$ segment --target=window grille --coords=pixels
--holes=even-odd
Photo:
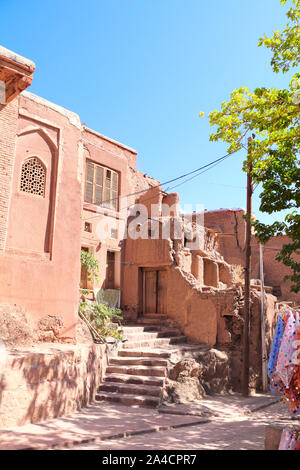
[[[46,170],[44,166],[40,160],[36,157],[32,157],[23,162],[21,171],[20,190],[29,193],[45,197]]]

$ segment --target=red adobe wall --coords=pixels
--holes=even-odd
[[[99,280],[93,283],[94,288],[100,287],[105,287],[106,267],[106,261],[107,251],[111,251],[115,252],[115,271],[114,276],[116,289],[121,289],[122,267],[122,255],[123,237],[128,211],[127,207],[132,203],[132,198],[127,199],[126,195],[132,192],[130,181],[132,173],[135,169],[136,165],[136,151],[120,143],[114,141],[88,128],[83,128],[82,134],[83,146],[83,155],[82,178],[83,215],[81,237],[82,246],[89,248],[99,263]],[[94,162],[117,172],[119,176],[119,193],[118,210],[113,210],[101,207],[84,201],[86,164],[87,160]],[[90,232],[85,231],[85,221],[90,224]],[[117,231],[115,232],[112,236],[112,231]]]
[[[214,211],[206,211],[204,214],[204,223],[206,227],[212,228],[220,232],[218,246],[219,251],[229,264],[234,264],[243,266],[245,261],[245,222],[242,217],[245,212],[241,209],[222,209]],[[300,303],[300,294],[290,293],[290,281],[284,281],[284,276],[292,273],[290,269],[275,260],[276,255],[280,250],[284,244],[292,242],[287,236],[281,237],[274,237],[269,240],[264,247],[263,251],[264,255],[264,262],[265,284],[276,288],[279,287],[284,300],[294,300]],[[259,241],[253,236],[251,241],[252,255],[251,261],[252,267],[251,272],[252,278],[260,278],[259,255]]]
[[[0,428],[7,428],[24,425],[28,423],[35,423],[73,413],[94,401],[99,386],[103,379],[107,364],[106,344],[81,344],[75,345],[57,344],[53,345],[43,344],[37,348],[13,350],[9,351],[5,367],[1,370],[0,395]]]
[[[4,249],[7,235],[8,213],[10,193],[12,180],[15,146],[18,112],[18,103],[16,99],[2,108],[0,106],[0,254]]]
[[[244,265],[244,256],[243,252],[245,245],[246,234],[245,229],[245,223],[241,216],[245,213],[242,209],[219,209],[221,210],[204,211],[204,223],[205,227],[211,228],[223,235],[218,237],[218,250],[229,264]]]
[[[5,133],[9,140],[9,153],[5,160],[5,166],[14,160],[14,174],[11,187],[10,204],[6,242],[0,258],[0,295],[1,301],[23,306],[35,321],[46,315],[61,316],[64,320],[64,327],[61,336],[70,341],[74,341],[77,312],[80,263],[81,208],[82,210],[80,163],[78,152],[78,146],[81,135],[81,126],[78,116],[25,91],[19,97],[8,106],[13,107],[14,113],[11,117],[10,129]],[[20,176],[22,163],[28,157],[37,156],[46,167],[46,188],[44,197],[20,191]],[[1,171],[1,183],[6,178],[5,172]],[[15,154],[13,150],[13,132],[15,136]],[[6,114],[13,111],[4,108]]]
[[[264,263],[265,281],[266,285],[271,285],[275,287],[275,288],[280,287],[281,293],[282,298],[286,300],[293,300],[299,304],[300,304],[300,293],[297,294],[290,291],[291,282],[289,280],[285,281],[283,280],[285,275],[291,274],[290,269],[281,262],[276,261],[275,257],[281,249],[283,245],[288,244],[292,242],[286,235],[281,237],[275,237],[271,238],[264,248]],[[300,256],[293,258],[297,259],[300,263]]]

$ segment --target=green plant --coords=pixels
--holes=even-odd
[[[87,272],[87,276],[88,280],[92,282],[99,279],[98,275],[99,269],[99,263],[97,259],[93,256],[93,254],[84,250],[81,250],[81,265],[85,268]]]
[[[122,331],[122,327],[121,323],[122,319],[121,310],[117,308],[111,308],[104,304],[86,300],[85,301],[81,300],[79,304],[79,313],[84,316],[100,336],[108,337],[112,337],[117,339],[121,341],[123,340]],[[113,323],[117,323],[117,328]]]

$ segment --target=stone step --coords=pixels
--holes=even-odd
[[[147,324],[143,325],[139,324],[132,324],[124,326],[123,329],[124,333],[128,333],[135,332],[139,333],[146,332],[162,332],[175,330],[180,332],[180,331],[179,327],[171,325],[164,325],[156,324],[154,322]]]
[[[140,365],[133,365],[129,367],[125,365],[121,365],[117,364],[119,365],[109,365],[106,370],[107,375],[108,374],[112,373],[119,374],[125,374],[142,376],[146,376],[165,377],[166,373],[166,368],[164,367],[155,366],[151,367]]]
[[[123,383],[132,384],[138,384],[163,387],[164,383],[164,379],[160,377],[142,376],[135,375],[121,374],[111,373],[106,376],[105,375],[104,381],[111,382]]]
[[[152,339],[169,337],[182,336],[182,333],[178,330],[173,329],[171,330],[151,331],[152,332],[145,331],[141,332],[129,331],[125,333],[123,333],[123,336],[129,341],[133,341],[137,342],[139,341]]]
[[[142,365],[150,367],[156,366],[167,367],[168,363],[166,359],[154,357],[124,357],[120,356],[122,357],[114,357],[110,358],[109,363],[109,365],[122,365],[126,366],[137,365]]]
[[[170,318],[165,314],[157,313],[145,313],[138,317],[138,321],[139,320],[142,318],[147,318],[162,319],[166,319]]]
[[[153,339],[157,338],[159,334],[159,332],[129,332],[124,335],[127,340],[130,341],[136,341]]]
[[[161,386],[155,386],[140,384],[139,385],[135,384],[121,383],[105,381],[104,383],[99,386],[98,393],[107,392],[113,392],[125,394],[132,394],[140,396],[151,396],[160,397],[161,393]]]
[[[174,344],[183,343],[187,342],[187,338],[184,336],[174,336],[176,337],[164,338],[159,338],[146,340],[136,341],[127,341],[123,344],[123,348],[128,349],[154,347],[152,348],[158,347],[162,345]]]
[[[152,325],[159,324],[163,324],[168,323],[166,322],[170,320],[166,317],[159,317],[157,316],[156,318],[152,317],[147,317],[143,316],[138,319],[139,324],[145,324]]]
[[[137,395],[135,396],[131,394],[125,394],[114,392],[101,392],[96,395],[95,399],[98,401],[109,401],[118,402],[128,406],[149,407],[157,407],[161,401],[158,397],[148,396],[141,396]]]
[[[137,326],[133,325],[131,326],[127,326],[123,327],[123,330],[124,334],[128,334],[132,332],[137,333],[143,333],[145,330],[145,326]],[[155,329],[155,327],[152,328]]]
[[[149,350],[127,349],[123,349],[119,350],[118,355],[122,357],[151,357],[164,358],[168,358],[172,355],[172,351]]]

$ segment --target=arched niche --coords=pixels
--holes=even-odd
[[[53,228],[57,173],[57,147],[45,129],[29,127],[17,135],[16,154],[14,169],[12,194],[10,207],[7,243],[7,248],[15,249],[27,252],[51,253],[53,238]]]

